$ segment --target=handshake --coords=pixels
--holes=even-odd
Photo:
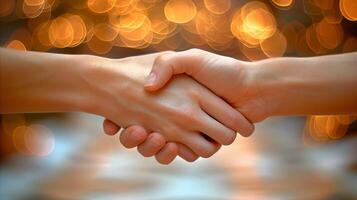
[[[179,52],[165,52],[121,59],[110,59],[101,57],[84,55],[67,55],[32,52],[21,52],[0,48],[0,113],[33,112],[84,112],[105,116],[104,129],[108,135],[115,135],[121,127],[126,128],[120,135],[120,141],[127,148],[138,147],[138,151],[145,157],[155,156],[159,163],[168,164],[178,156],[191,163],[199,157],[208,158],[217,152],[222,145],[228,145],[234,142],[237,133],[248,137],[254,130],[254,123],[261,121],[270,116],[294,115],[357,114],[357,53],[353,53],[305,58],[275,58],[254,62],[246,62],[196,49]]]
[[[138,71],[147,71],[148,67],[151,71],[144,84],[136,88],[128,103],[126,109],[131,111],[126,113],[133,113],[132,117],[138,121],[133,121],[120,135],[120,140],[123,145],[128,148],[138,147],[138,151],[145,157],[155,156],[159,163],[168,164],[178,155],[187,161],[192,162],[199,157],[208,158],[218,151],[221,146],[233,143],[237,132],[245,137],[251,135],[254,129],[253,123],[261,120],[269,115],[265,109],[265,99],[260,95],[258,82],[250,79],[248,68],[249,63],[203,51],[198,49],[192,49],[184,52],[168,52],[131,58],[129,62],[135,62],[137,66],[130,65],[130,69],[136,67]],[[104,131],[109,135],[115,135],[120,128],[112,121],[115,117],[104,120]],[[178,76],[173,79],[173,74],[185,74],[189,76]],[[128,92],[134,90],[128,88]]]

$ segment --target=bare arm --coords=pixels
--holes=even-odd
[[[153,75],[149,76],[146,86],[147,90],[153,91],[162,87],[172,75],[176,74],[185,73],[191,76],[220,96],[224,98],[245,115],[249,119],[253,122],[261,121],[267,117],[277,115],[299,115],[322,114],[352,114],[357,113],[357,52],[337,55],[302,58],[275,58],[254,62],[245,62],[199,50],[191,50],[164,55],[157,59],[152,70]]]
[[[349,53],[345,54],[304,58],[280,58],[264,60],[252,64],[252,74],[255,78],[260,91],[266,102],[270,102],[271,106],[272,115],[299,115],[322,114],[353,114],[357,113],[357,53]]]
[[[306,58],[279,58],[269,59],[257,62],[245,62],[207,52],[197,49],[190,50],[162,55],[156,59],[151,74],[147,79],[145,86],[147,90],[154,91],[161,88],[175,74],[186,73],[232,104],[236,109],[242,113],[252,122],[257,122],[274,115],[297,115],[320,114],[357,114],[357,53],[342,54],[338,55]],[[139,138],[132,135],[127,130],[122,133],[123,138],[121,142],[125,145],[133,147],[138,145]],[[136,131],[140,131],[140,127],[136,127]],[[142,135],[147,134],[142,129]],[[151,143],[147,139],[145,143]]]
[[[78,63],[78,59],[82,56],[76,56],[55,54],[34,52],[22,52],[0,48],[0,113],[37,112],[55,112],[78,111],[85,111],[89,104],[91,98],[88,89],[78,76],[81,67]]]
[[[0,68],[1,78],[0,96],[1,95],[0,113],[33,112],[61,112],[76,111],[92,113],[103,116],[112,120],[117,124],[124,127],[135,124],[143,126],[149,131],[163,133],[165,141],[180,143],[186,152],[204,157],[208,157],[214,154],[219,148],[221,144],[231,144],[236,136],[235,130],[241,129],[251,133],[253,127],[240,113],[236,111],[225,102],[198,83],[184,76],[178,77],[167,86],[163,91],[152,94],[145,91],[143,87],[145,77],[150,71],[153,61],[160,54],[153,54],[122,59],[111,59],[93,56],[67,55],[33,52],[22,52],[0,48],[1,62]],[[216,142],[212,142],[200,134],[204,133]]]

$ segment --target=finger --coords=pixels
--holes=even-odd
[[[237,132],[243,136],[247,136],[251,135],[254,129],[254,125],[247,120],[243,115],[232,107],[222,99],[208,91],[204,91],[199,100],[202,109],[208,114],[216,120],[228,128],[233,130]],[[234,138],[230,137],[220,137],[225,141],[217,140],[222,144],[231,144],[234,140],[235,136]],[[215,139],[220,136],[225,132],[217,132],[216,137],[210,136]]]
[[[125,129],[120,135],[120,140],[121,144],[127,148],[132,148],[137,146],[144,142],[147,138],[148,134],[146,130],[142,127],[137,125],[133,125]]]
[[[103,122],[103,128],[104,132],[108,135],[112,135],[110,136],[117,134],[120,129],[120,127],[110,120],[109,119],[105,119]]]
[[[178,147],[176,143],[168,142],[170,143],[166,143],[166,144],[155,156],[156,159],[159,163],[164,164],[166,165],[170,163],[175,159],[179,152]]]
[[[185,144],[197,155],[204,158],[208,158],[210,157],[217,152],[220,147],[220,145],[215,142],[211,142],[209,141],[200,134],[200,133],[193,132],[191,133],[187,133],[182,135],[182,140],[184,144]]]
[[[147,78],[146,82],[145,87],[148,91],[154,91],[159,89],[163,87],[173,75],[185,73],[189,75],[193,76],[200,70],[202,66],[203,56],[203,51],[195,49],[179,52],[166,54],[158,56],[155,60],[151,72]]]
[[[201,134],[210,139],[211,140],[223,145],[228,145],[232,143],[235,139],[236,135],[236,132],[226,127],[217,121],[209,115],[203,111],[201,111],[200,118],[200,120],[196,122],[196,124],[193,128],[198,132],[203,133]]]
[[[140,154],[141,154],[145,157],[150,157],[156,154],[157,153],[165,146],[166,142],[165,138],[160,134],[158,133],[150,133],[148,137],[143,143],[138,146],[138,150]]]
[[[196,154],[189,148],[187,146],[180,143],[177,143],[178,149],[178,154],[180,157],[188,162],[193,162],[199,158],[200,157]]]

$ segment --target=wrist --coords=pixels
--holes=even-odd
[[[133,78],[131,74],[133,66],[128,66],[125,59],[117,60],[94,56],[84,56],[78,60],[80,66],[76,72],[78,79],[85,88],[81,93],[84,98],[84,103],[79,106],[82,112],[90,113],[102,116],[114,120],[123,115],[128,105],[128,101],[124,101],[130,96],[134,96],[136,95],[133,89],[137,85],[143,85],[143,81],[137,84],[135,78]],[[120,122],[125,121],[122,118]]]
[[[294,115],[304,113],[306,97],[304,93],[309,92],[306,87],[308,80],[306,80],[305,76],[308,71],[304,67],[308,61],[307,59],[293,58],[272,58],[252,63],[252,72],[260,95],[263,101],[266,103],[268,116]]]
[[[71,88],[73,94],[75,93],[74,97],[70,101],[71,107],[77,111],[101,115],[103,116],[105,106],[102,105],[106,103],[106,99],[103,94],[103,91],[107,89],[110,84],[106,83],[110,80],[106,77],[102,75],[108,72],[107,71],[108,63],[110,59],[89,55],[77,55],[70,58],[71,62],[65,66],[64,72],[72,74],[72,78],[74,82],[70,84],[76,86]],[[105,107],[109,107],[108,105]]]
[[[86,75],[86,72],[91,66],[89,61],[91,60],[91,56],[83,55],[55,55],[52,59],[48,60],[48,63],[44,62],[44,65],[50,66],[54,66],[54,76],[51,76],[48,82],[49,88],[49,98],[52,98],[48,101],[54,103],[60,112],[87,112],[95,102],[95,96],[91,93],[90,88],[83,80],[82,77]]]

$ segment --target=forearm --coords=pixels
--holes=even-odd
[[[80,65],[78,65],[78,56],[65,55],[33,52],[22,52],[0,48],[0,113],[35,112],[55,112],[84,111],[88,105],[88,89],[78,76],[81,72]]]
[[[353,114],[357,113],[357,53],[346,54],[305,58],[279,58],[266,60],[255,63],[258,76],[260,91],[270,105],[271,115],[297,115],[320,114]]]

